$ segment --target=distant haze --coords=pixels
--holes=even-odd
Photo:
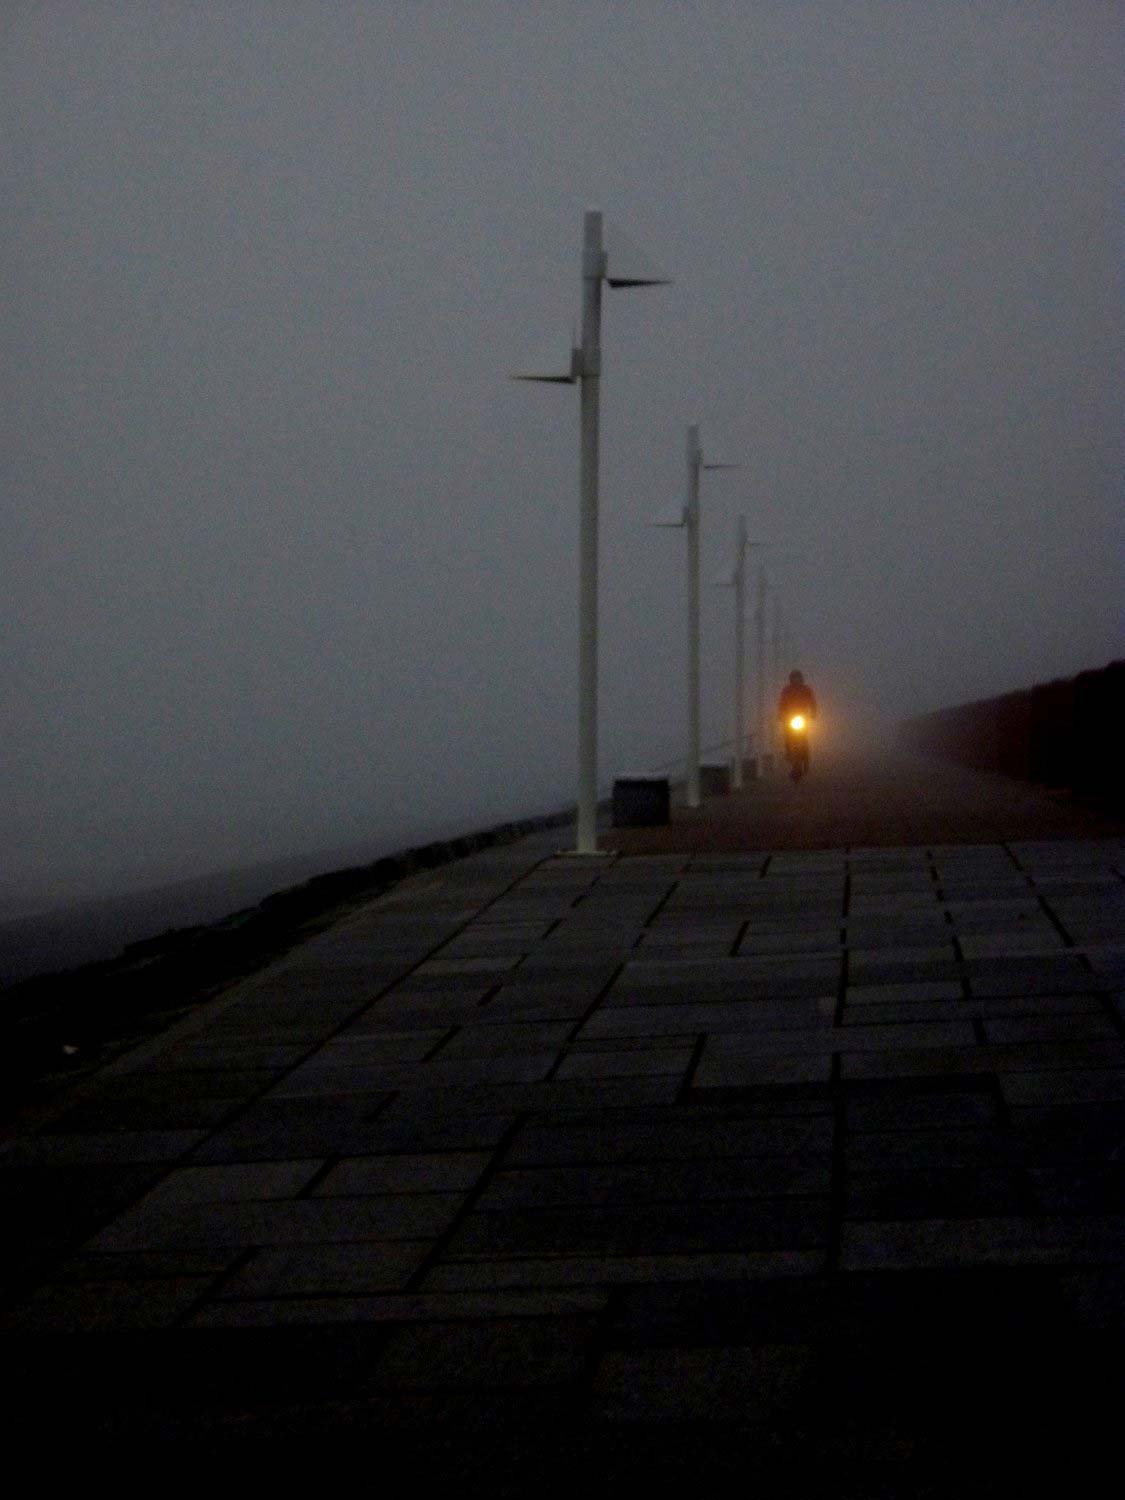
[[[580,211],[597,203],[676,279],[668,289],[606,293],[603,425],[602,774],[671,760],[684,743],[684,537],[643,523],[683,496],[686,423],[744,466],[703,478],[706,740],[730,735],[732,599],[708,581],[730,562],[737,514],[774,547],[771,573],[788,635],[783,666],[801,665],[841,731],[1098,665],[1122,651],[1118,82],[1122,59],[1119,7],[1110,0],[551,4],[7,0],[0,18],[0,203],[7,297],[2,337],[3,711],[0,897],[96,892],[347,844],[378,843],[560,806],[574,795],[578,399],[572,389],[510,383],[522,353],[577,318]]]

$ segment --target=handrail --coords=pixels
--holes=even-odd
[[[663,762],[652,768],[657,772],[672,769],[682,764],[686,759],[686,752],[668,761]],[[734,745],[735,741],[733,736],[720,742],[703,747],[702,753],[706,755],[715,751],[729,748]]]

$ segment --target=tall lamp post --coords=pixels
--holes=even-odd
[[[680,511],[656,518],[649,524],[667,527],[683,527],[687,536],[688,596],[688,717],[687,806],[694,808],[701,805],[700,766],[701,755],[700,650],[700,478],[702,471],[738,468],[737,464],[706,459],[697,423],[688,426],[686,447],[688,478],[686,503]]]
[[[782,686],[782,659],[781,652],[783,633],[781,600],[775,595],[774,599],[772,645],[773,677],[773,693],[775,697],[779,694]],[[778,732],[775,724],[775,733]]]
[[[576,854],[597,854],[598,568],[599,454],[602,284],[622,288],[669,284],[669,279],[655,271],[630,245],[607,249],[603,237],[603,215],[599,209],[585,210],[581,267],[582,291],[582,328],[580,344],[561,358],[554,354],[534,368],[515,374],[515,379],[566,384],[580,383],[580,460],[578,781]]]
[[[739,515],[736,534],[736,557],[733,569],[719,578],[718,585],[734,588],[735,621],[734,720],[734,761],[732,784],[736,790],[744,785],[743,764],[747,738],[745,704],[745,566],[747,552],[765,544],[747,539],[745,516]]]
[[[772,744],[772,736],[767,734],[766,701],[766,630],[767,580],[765,566],[759,566],[757,580],[757,599],[755,613],[757,713],[756,717],[759,751],[762,763],[760,768],[763,772],[771,767],[767,757],[772,753],[767,747]]]

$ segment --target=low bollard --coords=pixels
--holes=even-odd
[[[617,828],[626,827],[646,827],[666,825],[670,822],[670,782],[667,776],[641,774],[617,778],[614,783],[612,799],[612,825]]]
[[[703,797],[729,796],[731,789],[731,768],[728,762],[705,762],[700,765],[700,788]]]

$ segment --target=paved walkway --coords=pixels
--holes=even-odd
[[[601,859],[554,858],[558,834],[534,837],[410,881],[105,1071],[0,1157],[10,1291],[4,1322],[22,1384],[16,1431],[30,1432],[43,1414],[88,1445],[190,1442],[200,1452],[357,1452],[409,1460],[421,1475],[500,1495],[581,1482],[596,1494],[631,1483],[832,1495],[1009,1493],[1023,1467],[1060,1460],[1077,1472],[1118,1421],[1125,1236],[1125,840],[1110,837],[803,849],[751,838],[797,790],[814,821],[815,782],[759,786]],[[927,817],[951,825],[988,780],[942,771]],[[1040,829],[1055,833],[1055,806],[1040,799]]]
[[[747,786],[746,793],[692,811],[681,806],[672,825],[664,829],[616,830],[602,841],[624,853],[683,853],[833,847],[956,844],[1069,838],[1084,839],[1125,835],[1125,823],[1110,824],[1064,794],[1048,795],[1031,784],[965,770],[950,764],[878,749],[862,757],[840,753],[826,760],[815,745],[813,775],[796,786],[779,773]]]

